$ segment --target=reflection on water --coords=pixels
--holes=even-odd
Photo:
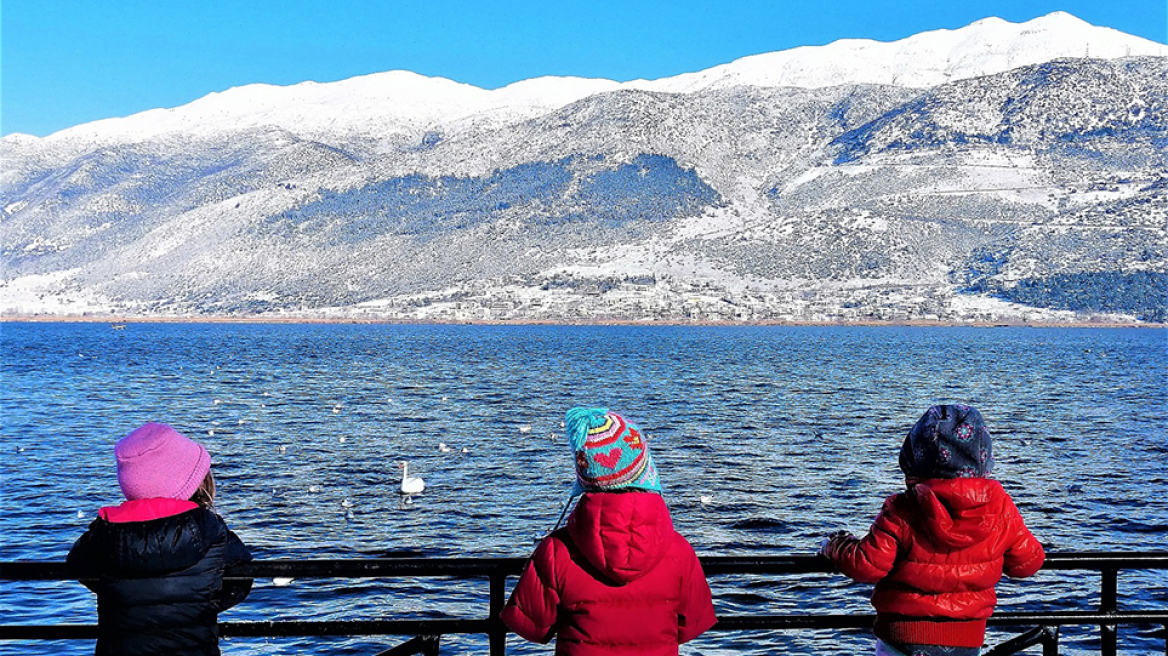
[[[111,448],[116,439],[145,421],[166,421],[207,445],[220,487],[219,511],[260,557],[525,556],[557,516],[573,474],[560,423],[565,409],[576,404],[607,405],[645,428],[677,526],[701,554],[809,553],[836,527],[864,532],[884,498],[903,485],[895,460],[902,437],[922,411],[935,402],[967,402],[980,407],[995,438],[996,474],[1014,497],[1032,529],[1053,550],[1164,548],[1167,543],[1165,330],[1141,329],[542,327],[133,324],[117,332],[99,324],[2,324],[0,559],[62,559],[99,507],[119,501]],[[233,620],[476,617],[485,612],[485,582],[408,580],[296,581],[284,588],[261,580],[249,600],[223,617]],[[832,576],[768,580],[738,575],[713,581],[720,612],[867,611],[867,587]],[[869,635],[830,632],[711,634],[682,651],[691,654],[837,653],[869,650]],[[9,623],[93,622],[93,596],[75,584],[0,584],[0,611]],[[1003,607],[1038,609],[1090,608],[1097,604],[1096,581],[1087,575],[1040,573],[1038,585],[1003,583]],[[232,640],[223,645],[229,654],[374,654],[397,639]],[[0,645],[0,654],[84,654],[92,645],[63,641],[52,645]],[[1123,603],[1168,605],[1168,577],[1150,573],[1129,575],[1148,583],[1149,593]],[[405,505],[397,493],[402,459],[427,482],[426,492]],[[449,638],[442,653],[486,653],[485,637]],[[1064,654],[1082,653],[1093,643],[1088,628],[1064,630]],[[1162,648],[1162,642],[1133,631],[1123,647],[1134,655]],[[512,638],[508,653],[551,653]]]

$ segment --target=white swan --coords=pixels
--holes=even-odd
[[[410,477],[408,471],[408,462],[402,460],[399,464],[402,470],[402,476],[400,490],[401,494],[417,494],[422,493],[425,487],[424,479],[417,477]]]
[[[449,446],[444,443],[440,442],[438,446],[439,451],[443,453],[448,453],[452,450]]]

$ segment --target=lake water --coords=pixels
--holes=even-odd
[[[967,402],[980,408],[995,439],[996,475],[1015,498],[1031,529],[1054,551],[1110,549],[1151,550],[1168,548],[1167,330],[1155,329],[844,327],[622,327],[132,324],[120,331],[103,324],[3,324],[0,405],[0,560],[61,560],[101,506],[120,501],[111,448],[118,438],[146,421],[165,421],[208,446],[219,486],[218,509],[258,557],[523,556],[555,520],[574,474],[559,422],[572,404],[609,406],[640,425],[647,435],[678,530],[704,555],[813,553],[824,535],[840,527],[863,533],[885,497],[904,485],[895,461],[904,433],[935,402]],[[296,582],[285,588],[260,580],[247,602],[221,616],[226,620],[481,616],[486,585],[369,580]],[[742,575],[712,581],[720,612],[868,612],[869,587],[834,576],[766,581]],[[708,634],[683,649],[685,654],[870,653],[870,635],[830,632]],[[7,624],[95,622],[94,597],[77,583],[0,584],[0,613]],[[1000,584],[1001,609],[1091,609],[1097,602],[1097,578],[1042,572],[1031,582]],[[224,640],[226,654],[375,654],[395,639]],[[1145,591],[1121,600],[1129,608],[1168,607],[1168,573],[1123,576]],[[0,654],[92,654],[92,643],[70,641],[45,644],[0,643]],[[427,492],[406,507],[396,494],[399,459],[428,481]],[[1164,644],[1144,628],[1121,632],[1124,654],[1161,653]],[[1093,629],[1067,627],[1063,633],[1064,654],[1086,654],[1095,641]],[[443,654],[486,653],[485,637],[444,638]],[[508,654],[551,653],[510,637]]]

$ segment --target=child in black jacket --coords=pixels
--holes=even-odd
[[[251,555],[238,537],[228,529],[220,516],[210,510],[215,492],[209,456],[205,448],[164,424],[148,423],[126,436],[115,445],[119,482],[127,501],[116,507],[101,508],[99,516],[73,546],[67,560],[78,578],[97,594],[99,635],[96,656],[113,655],[218,656],[219,652],[217,614],[243,600],[251,590],[251,581],[223,581],[226,566],[251,559]]]

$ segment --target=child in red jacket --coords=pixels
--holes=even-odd
[[[867,535],[862,540],[841,531],[831,536],[820,551],[843,573],[857,581],[877,583],[871,601],[876,610],[877,655],[893,656],[977,656],[984,641],[986,621],[996,604],[995,585],[1002,576],[1027,577],[1037,572],[1044,560],[1044,550],[1025,525],[1013,501],[998,482],[985,477],[992,469],[991,439],[979,411],[963,404],[931,407],[912,428],[900,451],[900,466],[906,477],[907,491],[888,497]]]
[[[584,493],[563,529],[555,530],[539,544],[500,617],[514,632],[531,641],[545,643],[556,637],[557,656],[677,656],[679,644],[695,638],[716,623],[711,594],[695,552],[686,540],[675,531],[642,433],[621,417],[604,409],[572,408],[566,415],[567,437],[575,455],[577,482],[571,496]]]

